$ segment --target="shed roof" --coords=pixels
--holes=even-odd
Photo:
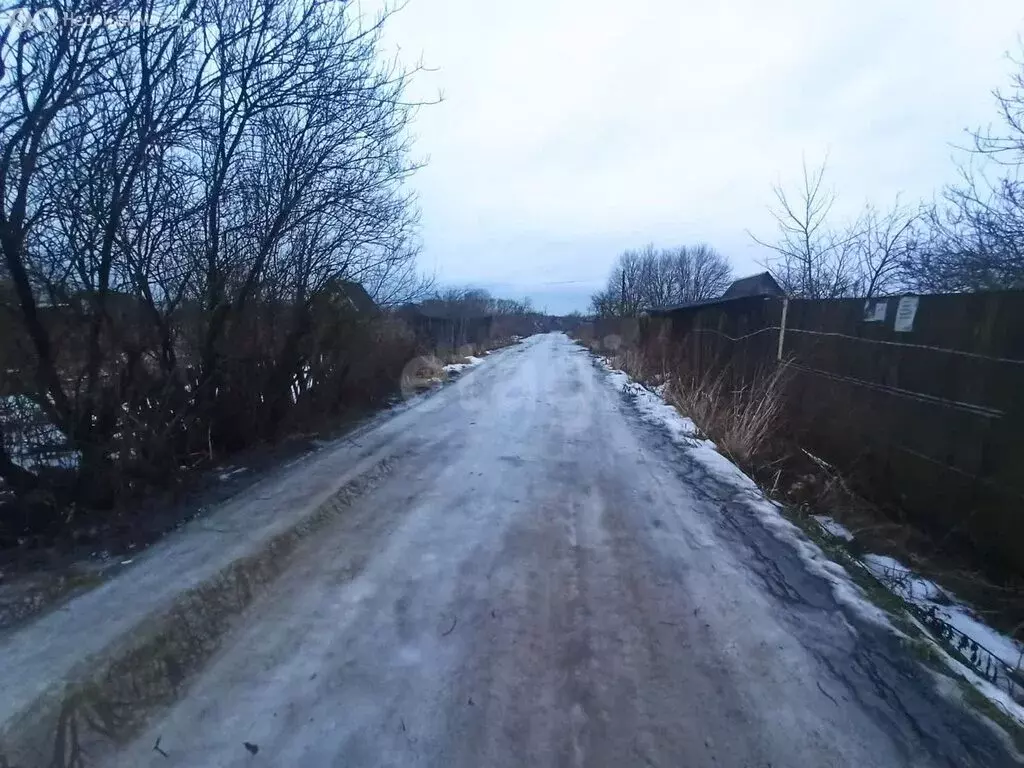
[[[723,300],[745,296],[784,296],[785,292],[768,271],[738,279],[732,283],[722,296]]]
[[[346,297],[356,311],[362,314],[373,314],[378,312],[378,307],[372,298],[361,283],[343,280],[338,283],[339,292]]]
[[[785,293],[768,272],[741,278],[733,282],[721,297],[707,299],[670,306],[654,308],[647,314],[659,315],[705,307],[746,299],[759,298],[784,297]]]
[[[654,308],[648,311],[648,314],[656,316],[677,312],[687,311],[712,306],[731,303],[758,298],[767,298],[769,297],[747,296],[735,296],[737,297],[726,298],[722,297],[703,300],[676,305]]]

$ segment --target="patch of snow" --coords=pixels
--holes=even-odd
[[[931,643],[941,659],[952,671],[966,680],[991,702],[1009,717],[1016,721],[1019,725],[1024,726],[1024,707],[1019,703],[1005,690],[994,685],[989,681],[980,676],[976,672],[950,656],[938,643]],[[927,628],[914,618],[914,622],[926,636],[930,636]]]
[[[854,535],[844,526],[829,516],[825,515],[813,515],[812,517],[825,532],[834,537],[847,541],[854,541]]]
[[[882,555],[868,554],[863,557],[863,562],[874,575],[895,593],[905,600],[929,611],[965,635],[1011,668],[1018,668],[1024,658],[1024,645],[988,626],[977,617],[966,604],[958,600],[955,596],[929,580],[920,576],[894,558]]]
[[[830,584],[835,599],[862,618],[900,634],[885,612],[869,600],[861,588],[851,578],[844,567],[828,558],[820,548],[806,537],[798,527],[783,517],[779,505],[765,498],[759,491],[750,494],[749,505],[761,524],[779,540],[792,546],[809,571],[821,577]]]
[[[468,362],[464,363],[454,363],[443,366],[443,369],[450,374],[459,374],[464,370],[484,362],[484,358],[474,356],[470,355],[465,358]]]
[[[218,476],[218,481],[225,481],[236,475],[246,472],[249,468],[243,467],[237,468],[229,468],[225,471],[221,472]]]
[[[946,622],[988,650],[1012,669],[1020,667],[1024,668],[1024,646],[1020,643],[988,626],[974,616],[966,606],[958,603],[950,607],[941,607],[936,609],[938,613],[944,615]]]
[[[677,444],[711,476],[720,483],[735,489],[733,501],[744,503],[757,518],[759,522],[779,540],[793,547],[809,571],[825,579],[830,585],[835,599],[855,612],[864,619],[898,632],[889,620],[887,614],[868,599],[861,588],[854,583],[844,568],[832,561],[792,523],[783,517],[779,506],[766,498],[756,483],[726,457],[720,454],[712,441],[699,437],[699,431],[694,422],[670,405],[657,393],[632,380],[627,374],[612,367],[605,358],[601,362],[613,384],[631,396],[643,419],[663,428]]]
[[[647,421],[666,430],[675,442],[688,445],[697,439],[698,429],[692,420],[683,416],[657,393],[632,380],[627,374],[612,367],[607,360],[602,359],[602,364],[608,372],[613,384],[630,395],[642,417]]]
[[[949,598],[944,591],[931,581],[920,577],[897,560],[886,555],[868,554],[860,559],[873,575],[893,592],[908,602],[923,603],[937,601],[944,604],[949,602]]]
[[[601,362],[613,384],[629,394],[644,419],[661,427],[707,472],[720,482],[736,489],[735,501],[743,501],[757,517],[760,523],[778,539],[791,545],[809,570],[829,582],[836,599],[862,617],[881,625],[898,634],[902,634],[889,620],[888,615],[867,598],[863,591],[851,578],[843,566],[831,560],[792,523],[783,517],[779,505],[766,498],[758,486],[727,458],[718,452],[713,442],[698,437],[697,425],[663,400],[661,393],[646,388],[602,358]],[[1024,645],[996,631],[977,619],[967,606],[932,582],[919,576],[894,558],[880,555],[868,555],[863,558],[864,565],[879,579],[905,600],[927,608],[1012,668],[1021,664]],[[933,641],[949,664],[991,701],[1024,725],[1024,709],[1008,694],[954,660]],[[831,534],[846,540],[853,540],[852,533],[829,516],[816,516],[815,521]],[[915,620],[929,638],[932,634]]]
[[[41,408],[29,398],[23,395],[0,396],[0,421],[12,462],[31,471],[47,468],[72,470],[79,465],[81,453],[68,448],[66,436],[49,419]]]

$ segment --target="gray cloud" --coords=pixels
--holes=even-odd
[[[413,181],[423,208],[424,265],[446,282],[506,287],[512,293],[548,296],[552,312],[584,307],[591,287],[599,285],[619,250],[651,241],[666,245],[704,240],[728,254],[739,272],[755,270],[760,252],[744,231],[770,232],[770,184],[796,176],[803,156],[814,162],[829,153],[831,181],[847,211],[896,196],[924,197],[953,176],[953,143],[963,140],[963,129],[994,117],[990,91],[1004,83],[1011,67],[1004,54],[1016,47],[1024,16],[1019,0],[905,0],[901,2],[681,2],[677,0],[486,3],[475,0],[415,0],[394,19],[386,39],[409,64],[420,58],[439,71],[420,76],[415,89],[423,97],[443,89],[445,103],[423,109],[416,122],[417,150],[431,162]]]

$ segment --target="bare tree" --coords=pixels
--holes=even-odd
[[[675,294],[671,301],[678,303],[705,300],[718,297],[727,289],[733,278],[733,271],[727,260],[709,245],[702,243],[693,246],[684,246],[669,252],[671,256],[669,267],[672,275]]]
[[[966,174],[961,184],[947,189],[940,201],[926,208],[922,216],[924,226],[916,248],[905,256],[902,272],[907,284],[915,290],[923,292],[964,292],[1023,288],[1024,282],[1024,200],[1016,183],[1003,180],[992,186],[989,182]]]
[[[650,282],[649,269],[645,262],[649,262],[657,255],[652,245],[648,245],[644,250],[627,250],[621,254],[616,262],[608,279],[607,287],[593,296],[591,302],[596,314],[603,315],[628,316],[637,314],[645,308],[645,286]]]
[[[408,121],[418,105],[404,98],[412,73],[377,56],[389,9],[367,23],[353,6],[320,0],[297,4],[286,0],[57,0],[47,24],[5,28],[0,37],[0,308],[14,330],[11,347],[20,357],[7,374],[5,388],[34,403],[77,458],[77,497],[102,504],[144,471],[158,480],[187,457],[269,434],[317,387],[333,408],[354,368],[345,338],[368,338],[348,312],[351,282],[360,283],[384,305],[421,295],[429,285],[416,271],[416,207],[403,182],[419,165],[409,159]],[[14,460],[0,433],[0,478],[13,489],[27,492],[39,483],[38,473]],[[30,1],[29,14],[44,6]]]
[[[904,258],[904,273],[909,284],[919,291],[950,292],[1024,288],[1024,181],[1020,178],[1024,165],[1024,62],[1016,60],[1017,67],[1008,89],[994,92],[1000,116],[1000,125],[973,133],[973,162],[961,167],[959,181],[944,190],[939,201],[927,208],[923,217],[926,228],[918,248]]]
[[[778,237],[775,241],[763,240],[751,234],[753,240],[773,252],[763,264],[789,295],[806,298],[832,298],[850,295],[856,291],[858,280],[857,270],[858,264],[856,243],[863,233],[863,223],[857,222],[842,230],[832,229],[829,219],[836,199],[834,192],[825,185],[826,164],[810,169],[804,161],[801,185],[795,194],[788,193],[780,184],[773,187],[776,205],[771,212],[776,221]]]
[[[650,244],[637,251],[631,250],[622,253],[614,266],[605,288],[592,296],[591,308],[598,316],[623,316],[636,315],[642,311],[717,297],[727,288],[732,278],[732,270],[725,258],[706,243],[661,250]]]
[[[75,19],[89,16],[118,7],[89,0],[72,0],[47,8],[40,3],[26,4],[27,18],[48,9],[50,21],[41,27],[9,25],[0,33],[0,243],[6,275],[18,304],[17,317],[31,347],[33,360],[31,388],[37,403],[73,443],[79,436],[81,421],[76,418],[76,409],[65,388],[52,333],[43,318],[32,253],[32,239],[42,220],[53,211],[54,201],[42,192],[46,175],[58,168],[60,152],[77,138],[61,130],[62,122],[71,114],[86,122],[90,116],[89,102],[100,88],[108,67],[126,47],[126,31],[101,25],[75,23]],[[15,488],[29,488],[35,481],[0,451],[0,471]]]
[[[865,210],[859,222],[859,237],[855,238],[854,244],[857,261],[855,268],[857,276],[856,294],[868,298],[893,293],[904,287],[904,266],[918,247],[918,231],[921,220],[920,212],[904,206],[897,197],[892,207],[887,210],[881,210],[869,205]]]
[[[122,412],[133,407],[130,392],[140,393],[140,402],[152,402],[153,384],[148,369],[151,333],[141,326],[159,327],[166,371],[173,346],[166,314],[156,302],[140,264],[127,246],[127,233],[135,214],[145,209],[139,187],[166,158],[165,151],[185,137],[194,111],[205,96],[206,62],[193,55],[201,30],[194,1],[176,9],[181,15],[167,22],[153,3],[143,3],[132,23],[116,28],[118,46],[94,81],[91,97],[57,117],[54,128],[63,140],[53,148],[53,164],[41,177],[39,197],[52,205],[49,214],[41,217],[30,243],[36,290],[52,305],[65,307],[65,316],[76,315],[77,333],[65,334],[58,359],[68,411],[57,415],[56,423],[81,455],[82,482],[90,485],[88,496],[104,499],[112,492],[107,485],[114,435],[123,431]],[[119,360],[110,354],[116,348],[122,353]]]
[[[532,302],[528,297],[523,299],[497,298],[491,295],[489,291],[477,288],[448,287],[432,294],[423,304],[443,315],[452,318],[462,318],[492,316],[526,315],[534,313]]]

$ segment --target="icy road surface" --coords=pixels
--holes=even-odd
[[[640,419],[604,370],[563,335],[546,335],[495,355],[451,386],[399,416],[408,423],[393,439],[395,466],[388,479],[297,553],[296,562],[257,604],[180,701],[119,755],[116,765],[167,768],[174,766],[687,766],[992,766],[1016,764],[993,731],[937,692],[936,681],[888,633],[837,604],[828,582],[808,572],[794,550],[726,500],[730,494],[660,432]]]

